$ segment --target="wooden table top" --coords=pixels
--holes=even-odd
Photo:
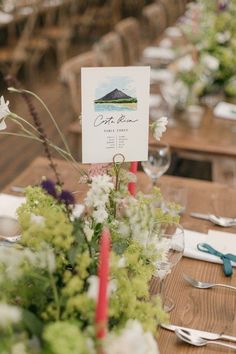
[[[163,135],[161,141],[163,143],[169,144],[173,149],[214,155],[224,155],[230,157],[236,157],[236,124],[233,120],[218,118],[215,117],[212,110],[208,108],[205,108],[205,112],[201,126],[198,128],[191,128],[185,120],[178,119],[175,127],[168,126],[167,130]],[[157,142],[150,136],[150,141],[153,143]]]
[[[236,275],[235,271],[231,278],[226,278],[223,274],[221,265],[190,259],[184,257],[175,268],[167,279],[166,286],[167,295],[173,299],[176,305],[170,316],[170,322],[179,325],[227,334],[236,336],[236,292],[222,288],[207,290],[196,289],[191,287],[185,283],[182,276],[183,272],[203,281],[222,282],[230,285],[236,285]],[[196,219],[190,217],[188,212],[195,211],[206,213],[212,212],[213,204],[217,203],[217,208],[221,208],[222,213],[228,216],[236,215],[236,208],[235,204],[236,196],[236,190],[220,184],[190,179],[168,176],[162,176],[160,179],[161,186],[165,188],[169,186],[184,186],[188,192],[187,209],[181,220],[181,224],[186,228],[198,231],[205,232],[209,229],[214,229],[223,230],[218,227],[214,227],[210,222]],[[196,348],[180,342],[172,332],[161,329],[158,335],[158,341],[161,353],[165,354],[182,353],[180,354],[196,353],[200,354],[227,353],[231,352],[223,348],[217,347],[210,345],[206,347]],[[12,193],[11,186],[20,186],[24,187],[30,184],[38,184],[42,176],[53,177],[47,162],[44,158],[37,158],[26,170],[12,181],[3,191],[7,193]],[[79,175],[67,162],[58,160],[57,163],[62,178],[65,182],[65,188],[72,190],[78,190],[81,192],[76,194],[78,201],[82,201],[87,189],[85,185],[78,185]],[[142,190],[146,190],[150,180],[141,172],[138,175],[138,188]],[[230,228],[223,231],[236,232],[236,228]]]

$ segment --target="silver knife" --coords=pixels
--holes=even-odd
[[[193,217],[206,220],[210,220],[209,215],[209,214],[198,213],[196,212],[192,212],[189,214]]]
[[[161,324],[161,327],[168,330],[175,332],[176,329],[180,329],[185,330],[191,333],[201,337],[205,339],[212,340],[217,340],[219,339],[234,342],[236,342],[236,337],[218,333],[214,333],[190,328],[180,326],[168,324]]]

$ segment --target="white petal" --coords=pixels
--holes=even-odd
[[[7,127],[5,121],[5,119],[1,119],[3,120],[0,122],[0,130],[5,130]]]

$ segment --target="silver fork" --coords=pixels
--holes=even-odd
[[[236,290],[236,287],[234,286],[229,285],[225,284],[215,283],[204,282],[196,280],[188,275],[187,275],[183,273],[183,278],[190,284],[194,287],[202,289],[207,289],[215,287],[223,287],[228,288],[234,290]]]

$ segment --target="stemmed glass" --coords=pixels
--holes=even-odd
[[[168,169],[170,165],[171,159],[170,149],[168,145],[164,144],[156,146],[149,147],[149,151],[148,156],[148,160],[141,163],[144,171],[151,179],[152,181],[152,185],[155,186],[158,178],[164,174]]]
[[[148,241],[148,247],[152,246],[159,250],[162,255],[161,259],[156,262],[156,270],[154,274],[153,282],[154,286],[161,297],[164,309],[166,312],[170,312],[175,306],[174,302],[172,299],[165,296],[164,287],[164,281],[174,266],[178,263],[182,256],[184,251],[184,229],[180,224],[172,222],[161,223],[159,222],[154,222],[150,230]]]

